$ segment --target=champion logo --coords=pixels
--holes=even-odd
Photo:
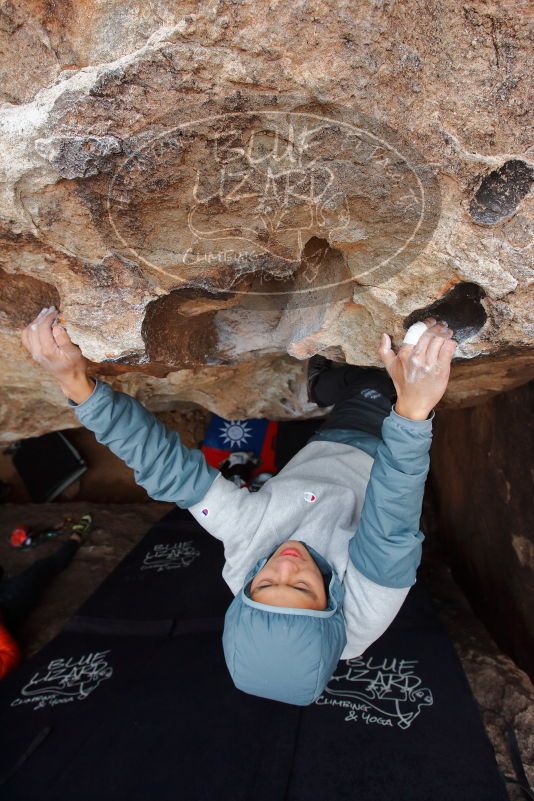
[[[208,508],[205,508],[201,510],[201,512],[204,516],[208,516],[209,512]]]
[[[305,492],[304,495],[304,500],[309,503],[314,503],[317,499],[317,495],[311,492]]]

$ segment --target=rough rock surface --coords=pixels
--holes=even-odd
[[[437,415],[432,448],[430,484],[436,501],[436,529],[446,548],[455,577],[469,598],[471,604],[501,648],[507,653],[534,679],[534,506],[534,474],[532,468],[534,381],[515,390],[500,394],[486,403],[465,409],[445,410]]]
[[[531,786],[534,781],[534,688],[528,676],[505,654],[501,651],[473,610],[459,586],[454,580],[445,559],[446,553],[441,542],[441,532],[435,530],[429,519],[434,517],[432,512],[425,514],[425,526],[426,540],[420,576],[429,588],[440,615],[450,635],[480,709],[486,729],[495,751],[497,761],[502,771],[509,777],[514,777],[506,735],[507,729],[513,729],[516,734],[522,760]],[[512,801],[523,801],[524,797],[519,788],[509,783],[508,791]]]
[[[472,404],[492,393],[525,383],[534,373],[530,250],[533,170],[529,140],[529,16],[527,4],[510,0],[454,2],[301,2],[217,0],[202,2],[90,0],[83,3],[4,0],[0,5],[0,343],[2,358],[0,421],[3,442],[76,424],[61,395],[21,349],[20,330],[43,305],[60,304],[71,336],[94,363],[94,369],[156,409],[172,409],[180,402],[195,402],[225,415],[304,416],[315,413],[304,392],[305,359],[316,352],[357,364],[377,364],[376,341],[384,329],[399,343],[406,323],[430,307],[453,324],[461,340],[446,405]]]
[[[426,539],[422,573],[451,636],[479,706],[500,767],[509,777],[514,775],[504,735],[507,724],[514,728],[529,781],[534,782],[534,690],[526,674],[519,669],[500,651],[472,611],[445,564],[438,540],[429,532]],[[71,566],[50,585],[39,605],[29,618],[22,632],[22,643],[27,655],[32,655],[56,635],[68,619],[151,526],[173,507],[169,504],[151,502],[136,504],[81,504],[77,503],[26,505],[8,504],[2,508],[1,521],[6,528],[24,521],[30,524],[53,524],[59,514],[77,515],[89,511],[93,514],[94,526],[89,543],[79,551]],[[18,572],[39,556],[54,548],[53,541],[34,552],[19,553],[8,547],[5,540],[0,540],[0,562],[10,574]],[[511,785],[510,798],[519,801],[524,797]]]

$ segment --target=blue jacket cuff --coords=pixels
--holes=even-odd
[[[67,398],[68,405],[78,414],[78,410],[88,411],[92,409],[95,403],[105,394],[111,390],[111,387],[107,384],[94,377],[96,383],[90,396],[86,400],[79,404],[75,403],[72,399]]]
[[[432,431],[432,425],[435,415],[434,409],[429,416],[424,420],[413,420],[399,415],[395,410],[394,406],[392,406],[390,414],[398,425],[409,430],[420,432]]]

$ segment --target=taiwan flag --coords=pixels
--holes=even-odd
[[[216,415],[212,415],[201,448],[209,464],[217,468],[227,459],[230,454],[240,451],[251,451],[259,458],[260,462],[251,475],[263,472],[276,473],[275,448],[278,422],[264,419],[251,419],[227,420]]]

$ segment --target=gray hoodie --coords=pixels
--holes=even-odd
[[[189,510],[196,520],[224,545],[225,561],[223,576],[235,596],[242,589],[245,577],[255,563],[286,539],[300,539],[310,545],[330,563],[344,587],[343,612],[348,640],[340,658],[347,659],[360,655],[391,624],[415,579],[424,537],[419,528],[424,485],[428,471],[434,412],[426,421],[412,421],[397,415],[393,408],[384,422],[381,441],[362,432],[337,429],[323,430],[308,442],[277,475],[267,481],[256,494],[237,486],[207,464],[201,451],[184,447],[177,432],[169,430],[133,398],[98,380],[92,395],[79,406],[68,400],[81,423],[133,469],[136,480],[154,499],[169,501]]]

